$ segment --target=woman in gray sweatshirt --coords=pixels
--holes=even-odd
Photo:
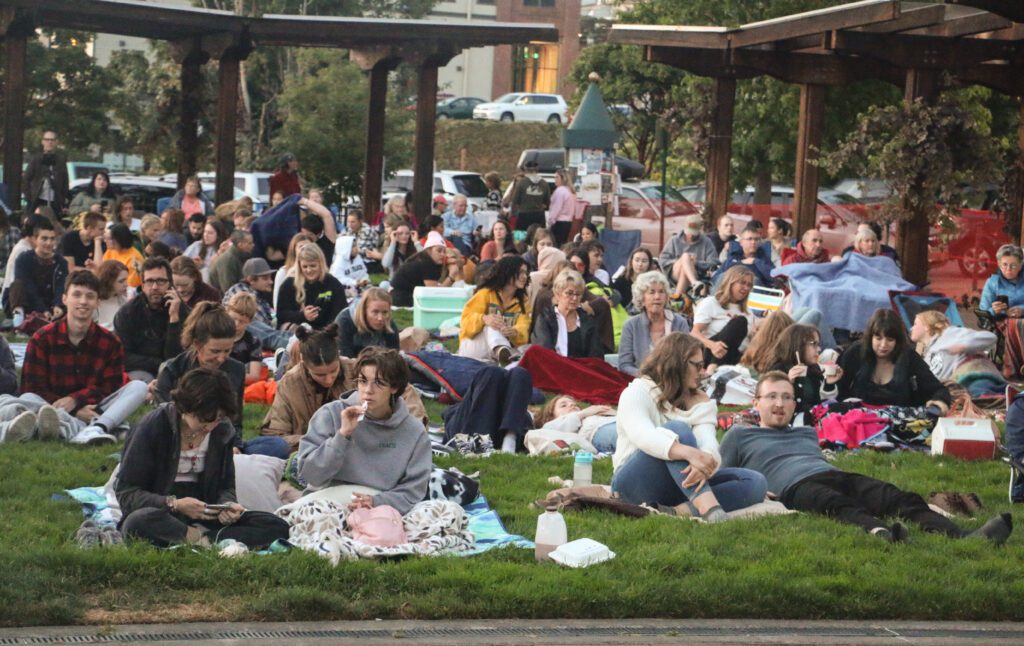
[[[330,498],[353,509],[389,505],[404,515],[417,503],[424,500],[432,467],[430,443],[421,422],[410,415],[400,395],[408,385],[409,373],[405,362],[395,350],[369,346],[361,352],[356,363],[357,390],[339,400],[326,404],[313,415],[306,434],[300,441],[298,453],[298,473],[320,497]],[[350,485],[357,485],[366,492],[351,493]],[[330,489],[338,486],[339,496],[332,496]]]

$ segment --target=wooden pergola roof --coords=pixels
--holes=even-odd
[[[425,41],[431,42],[444,41],[460,48],[534,41],[557,42],[559,33],[553,26],[544,24],[473,21],[459,21],[281,15],[266,15],[259,17],[239,16],[226,11],[126,0],[0,0],[0,6],[18,10],[34,24],[50,27],[133,36],[161,40],[180,40],[222,33],[247,34],[254,46],[283,46],[349,48],[370,46],[407,45]]]
[[[1011,95],[1024,94],[1024,76],[1013,68],[1022,62],[1024,47],[1024,25],[1014,23],[1013,17],[1024,19],[1024,2],[972,0],[946,4],[887,0],[863,0],[855,3],[732,27],[641,25],[613,25],[609,42],[645,46],[649,61],[662,62],[704,76],[740,78],[768,75],[787,82],[842,85],[872,77],[903,84],[905,69],[943,70],[968,83],[977,83]]]

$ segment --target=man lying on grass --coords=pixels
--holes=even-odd
[[[1003,544],[1012,532],[1012,518],[1008,512],[997,516],[975,531],[963,529],[947,518],[931,510],[919,494],[904,491],[889,483],[865,476],[843,471],[826,461],[819,448],[817,434],[811,427],[790,427],[796,405],[793,386],[784,372],[772,371],[761,376],[756,387],[754,403],[760,415],[763,427],[735,427],[726,434],[720,447],[722,467],[742,467],[761,472],[768,480],[769,491],[775,492],[787,508],[826,515],[839,521],[861,526],[868,532],[896,543],[909,539],[909,529],[898,521],[887,527],[879,517],[894,516],[917,523],[926,531],[944,533],[951,538],[984,537],[996,544]]]

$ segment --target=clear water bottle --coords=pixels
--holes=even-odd
[[[592,472],[593,456],[590,452],[584,451],[578,451],[575,456],[573,476],[573,487],[579,487],[590,486],[592,483]]]
[[[550,560],[549,555],[553,550],[567,542],[567,527],[564,519],[555,506],[548,506],[545,512],[538,516],[537,527],[535,538],[535,557],[537,561]]]

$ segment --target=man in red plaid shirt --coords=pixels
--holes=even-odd
[[[119,338],[93,321],[98,303],[99,281],[91,271],[81,270],[70,274],[62,299],[68,316],[41,328],[28,342],[22,375],[21,396],[14,402],[7,401],[0,408],[0,419],[10,418],[9,406],[19,406],[25,409],[11,422],[19,439],[29,439],[25,432],[31,419],[41,440],[60,437],[73,443],[89,444],[116,441],[112,432],[146,401],[147,389],[145,382],[131,381],[124,386],[124,351]]]

